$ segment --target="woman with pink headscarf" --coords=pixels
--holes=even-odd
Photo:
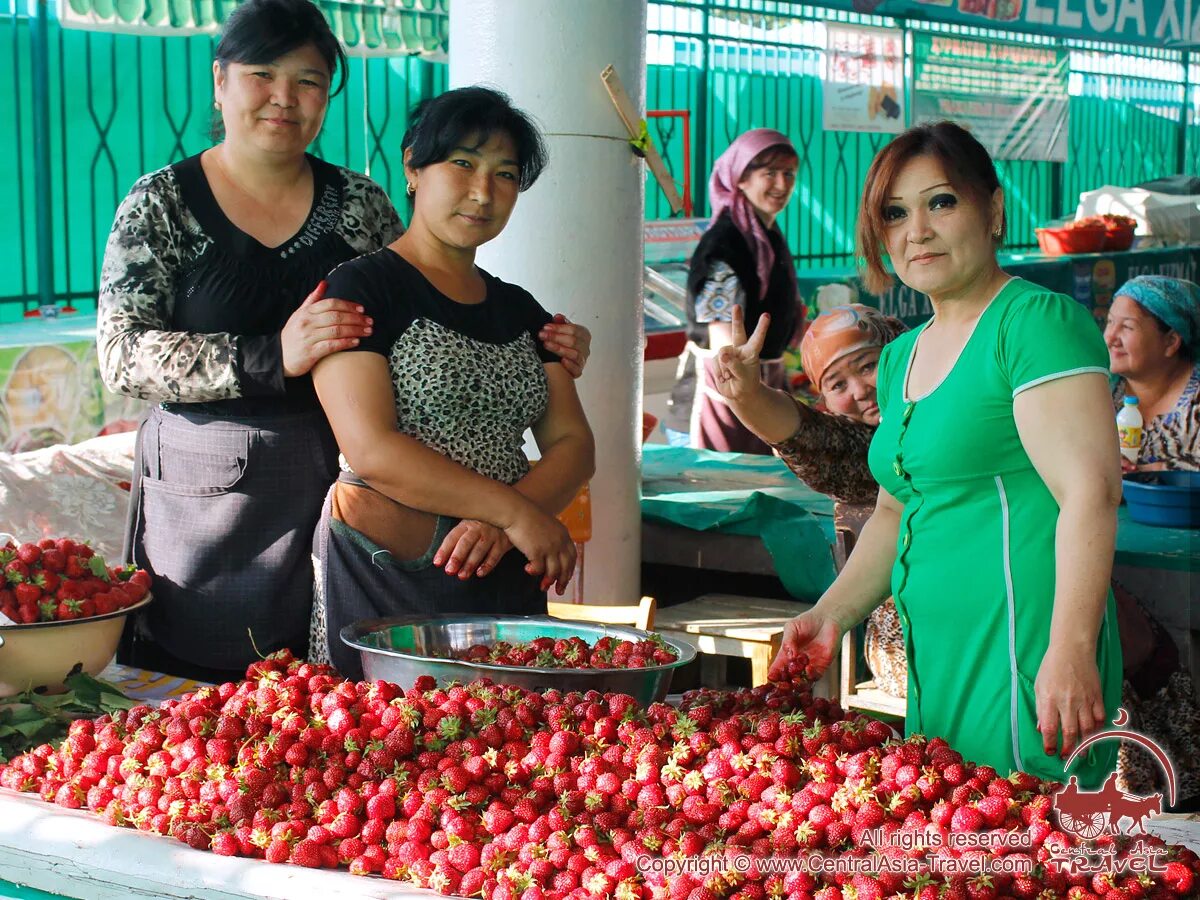
[[[739,422],[717,389],[714,377],[714,353],[732,341],[731,325],[734,308],[740,308],[749,322],[769,313],[770,325],[761,353],[762,380],[771,387],[785,388],[786,378],[782,356],[804,311],[799,299],[792,256],[775,220],[791,199],[799,157],[788,137],[773,129],[754,129],[740,135],[716,162],[710,179],[709,192],[712,221],[692,257],[688,280],[688,349],[684,355],[664,426],[672,444],[724,451],[770,454],[770,448]]]

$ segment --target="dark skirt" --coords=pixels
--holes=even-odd
[[[237,671],[263,655],[286,646],[298,656],[305,656],[312,595],[311,541],[324,497],[337,472],[337,445],[321,410],[285,416],[236,419],[154,407],[149,411],[139,430],[125,557],[151,573],[155,598],[138,624],[139,640],[149,639],[167,654],[197,666]]]
[[[429,547],[419,559],[398,560],[357,530],[330,515],[332,491],[325,502],[313,540],[313,554],[316,562],[317,586],[311,636],[312,658],[330,661],[343,675],[356,679],[363,677],[358,653],[340,640],[341,629],[360,620],[402,616],[429,616],[453,614],[546,615],[546,594],[539,589],[539,579],[524,572],[527,560],[516,548],[510,549],[489,575],[462,580],[432,565],[433,555],[459,519],[439,516]]]

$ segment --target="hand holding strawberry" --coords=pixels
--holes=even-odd
[[[768,678],[773,681],[794,680],[795,666],[788,667],[790,663],[803,661],[804,675],[810,679],[818,677],[830,666],[837,651],[842,634],[842,628],[834,619],[825,615],[815,607],[787,623],[778,653],[768,669]]]

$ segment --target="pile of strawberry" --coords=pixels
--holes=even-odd
[[[1068,227],[1077,228],[1097,227],[1101,226],[1111,229],[1121,229],[1136,228],[1138,222],[1131,217],[1118,214],[1104,213],[1106,214],[1092,215],[1076,220]]]
[[[452,651],[443,657],[462,661],[519,667],[600,669],[617,669],[640,668],[663,665],[677,661],[678,653],[657,635],[652,635],[648,638],[637,642],[608,636],[600,637],[593,646],[578,636],[559,639],[540,637],[531,641],[514,643],[502,641],[491,644],[477,644],[463,650]]]
[[[149,574],[132,566],[111,567],[87,545],[66,538],[16,544],[10,541],[0,548],[0,612],[17,624],[72,620],[108,614],[134,605],[146,597],[151,583]]]
[[[1074,842],[1052,824],[1051,785],[1019,772],[1008,778],[967,761],[939,738],[894,739],[887,726],[814,697],[799,665],[792,680],[739,692],[692,692],[678,709],[660,702],[643,708],[626,694],[531,692],[481,681],[439,688],[425,675],[406,691],[386,682],[350,682],[282,653],[249,666],[245,682],[201,689],[188,697],[74,724],[60,747],[40,746],[0,771],[0,784],[70,808],[90,808],[109,823],[172,836],[197,849],[311,867],[347,866],[352,874],[377,874],[452,895],[500,900],[717,900],[822,900],[1039,898],[1192,897],[1200,858],[1182,846],[1168,849],[1165,872],[1157,876],[1068,876],[1049,861],[1054,848]],[[847,873],[767,872],[766,859],[819,851],[864,857],[866,831],[878,828],[889,834],[1013,830],[1029,836],[1027,855],[1032,875],[899,875],[889,871]],[[711,875],[664,874],[638,860],[710,854],[722,864]],[[973,860],[989,851],[943,847],[935,852]],[[1108,841],[1119,860],[1126,840]]]

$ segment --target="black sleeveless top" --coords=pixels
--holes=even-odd
[[[248,396],[204,403],[205,412],[236,416],[263,414],[277,415],[316,409],[319,405],[309,376],[283,379],[280,334],[283,325],[318,283],[335,267],[359,254],[338,231],[344,183],[339,169],[311,155],[307,157],[313,173],[313,202],[308,216],[298,232],[278,247],[267,247],[235,226],[220,209],[197,155],[172,165],[184,203],[212,241],[179,277],[171,325],[173,330],[203,333],[226,332],[242,336],[239,343],[246,372],[274,372],[272,396]]]

